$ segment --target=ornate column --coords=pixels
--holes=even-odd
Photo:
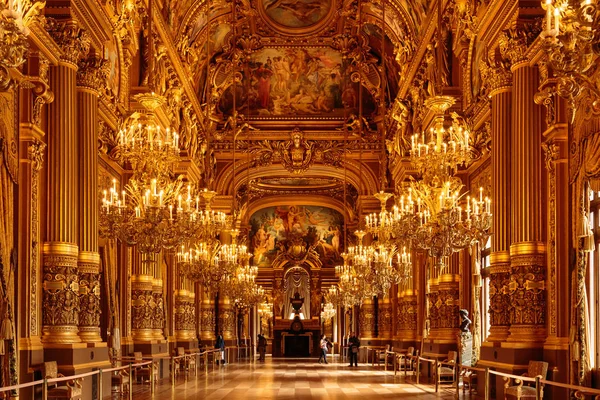
[[[202,302],[200,306],[200,338],[203,344],[207,344],[214,345],[215,338],[215,325],[216,321],[215,316],[215,308],[214,295],[206,290],[202,290]]]
[[[457,329],[459,325],[459,287],[460,275],[449,273],[440,275],[439,277],[431,280],[430,306],[431,324],[430,334],[429,338],[437,343],[451,344],[456,342]]]
[[[494,233],[491,237],[492,252],[490,258],[490,275],[489,282],[490,304],[490,333],[488,338],[482,338],[488,342],[500,342],[507,339],[509,332],[509,303],[508,285],[510,278],[510,224],[511,184],[511,121],[512,99],[512,76],[509,70],[503,65],[492,60],[488,63],[481,63],[483,80],[490,83],[491,110],[491,123],[493,150],[491,155],[492,187],[492,210],[493,216],[492,229]]]
[[[131,296],[131,334],[134,342],[150,342],[155,338],[154,331],[154,319],[156,304],[153,294],[153,289],[154,279],[151,272],[148,268],[148,265],[142,261],[142,256],[135,247],[131,249],[132,257]]]
[[[79,314],[79,280],[77,266],[79,254],[78,241],[78,230],[79,226],[77,194],[78,184],[77,173],[78,169],[76,83],[77,64],[81,54],[86,54],[90,43],[89,37],[74,21],[62,22],[49,20],[48,26],[51,34],[64,51],[58,66],[50,68],[50,85],[55,94],[55,101],[48,106],[48,159],[47,222],[46,241],[43,246],[44,257],[43,280],[44,293],[43,298],[43,333],[42,342],[47,343],[77,343],[82,341],[78,336]]]
[[[175,316],[175,334],[177,342],[188,342],[196,339],[195,329],[196,323],[196,317],[195,294],[193,290],[193,284],[186,278],[179,276],[177,280],[178,282],[178,289],[175,290],[175,306],[174,310]]]
[[[392,309],[392,304],[388,295],[385,295],[378,303],[378,338],[383,339],[392,340],[392,319],[393,314]]]
[[[219,293],[218,312],[218,329],[223,332],[223,336],[224,340],[236,340],[236,316],[234,306],[231,302],[229,296],[223,296]]]
[[[100,87],[105,83],[107,75],[107,62],[96,56],[91,56],[81,61],[77,73],[77,106],[78,110],[79,166],[78,176],[79,190],[79,205],[78,209],[79,223],[78,241],[79,245],[79,258],[78,262],[80,311],[79,316],[79,336],[83,342],[101,342],[100,329],[100,280],[99,276],[100,260],[98,241],[98,201],[97,197],[98,183],[98,149],[98,99]]]
[[[163,280],[159,278],[153,278],[152,283],[152,296],[154,305],[155,305],[153,309],[152,324],[154,339],[159,340],[165,340],[164,332],[166,317],[164,304],[163,287]]]
[[[358,325],[359,323],[359,332],[361,340],[366,340],[375,338],[375,305],[372,298],[367,298],[360,307],[359,318]]]
[[[534,102],[539,80],[537,67],[531,67],[527,58],[528,36],[523,30],[512,30],[500,37],[502,53],[512,62],[511,70],[513,79],[511,141],[511,233],[510,257],[511,273],[509,285],[510,313],[510,333],[508,341],[517,342],[523,347],[537,347],[546,339],[546,247],[544,241],[545,227],[542,218],[542,201],[544,195],[542,153],[542,131],[541,108]]]
[[[417,335],[417,298],[415,290],[413,288],[413,279],[411,276],[407,282],[398,287],[396,314],[396,329],[394,337],[395,340],[410,341],[416,341]]]

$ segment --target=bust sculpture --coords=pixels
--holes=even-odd
[[[459,312],[461,318],[460,331],[463,332],[470,332],[469,327],[471,323],[471,321],[468,317],[468,311],[465,309],[460,309]]]

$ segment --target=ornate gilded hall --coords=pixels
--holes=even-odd
[[[376,397],[506,399],[600,399],[600,2],[589,0],[0,0],[0,398],[42,399],[303,398]]]

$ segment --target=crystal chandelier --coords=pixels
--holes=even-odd
[[[487,237],[492,222],[491,207],[491,200],[483,195],[483,188],[479,192],[479,199],[468,196],[464,201],[463,186],[459,178],[454,176],[460,166],[467,166],[472,160],[469,145],[469,130],[463,126],[457,115],[453,113],[451,125],[446,128],[444,115],[446,111],[454,102],[453,98],[446,96],[434,96],[425,102],[436,115],[433,126],[429,133],[429,142],[425,133],[412,136],[411,159],[423,179],[411,182],[406,196],[402,195],[399,202],[390,213],[395,237],[407,243],[412,243],[427,251],[428,255],[435,258],[441,270],[444,266],[444,258]]]
[[[549,63],[558,79],[557,89],[559,95],[569,100],[573,106],[576,100],[581,95],[590,100],[589,107],[596,113],[600,113],[600,90],[584,74],[598,63],[597,57],[600,56],[600,6],[596,0],[544,0],[541,5],[546,11],[545,31],[541,34],[545,38],[544,46],[548,56]]]
[[[411,256],[410,252],[406,252],[406,247],[403,247],[402,253],[397,252],[397,262],[398,272],[401,282],[405,282],[412,278],[412,265]]]
[[[323,310],[320,315],[321,319],[321,320],[325,321],[330,319],[334,317],[336,314],[336,310],[334,306],[331,302],[327,302],[324,306]]]
[[[178,135],[168,129],[164,130],[149,123],[135,123],[119,132],[120,161],[132,167],[133,175],[123,189],[119,190],[115,179],[110,189],[104,189],[100,217],[100,234],[104,237],[115,237],[130,247],[136,245],[141,253],[157,253],[164,249],[172,249],[193,239],[210,241],[225,227],[226,214],[210,210],[210,202],[214,196],[214,192],[206,191],[201,192],[205,205],[204,210],[200,205],[200,199],[191,185],[184,185],[182,177],[172,177],[171,166],[179,161],[178,146]]]
[[[264,299],[265,293],[264,289],[255,283],[255,280],[258,273],[258,267],[254,266],[244,265],[243,266],[239,266],[235,275],[228,280],[230,280],[224,290],[224,291],[235,303],[238,308],[249,308],[259,303]]]
[[[371,234],[375,238],[382,242],[387,242],[392,239],[393,235],[394,221],[394,214],[391,212],[386,210],[386,205],[389,198],[393,196],[391,193],[386,193],[381,191],[373,195],[381,202],[381,209],[379,213],[372,213],[366,216],[366,226],[367,232]]]
[[[192,281],[201,283],[202,285],[206,286],[210,280],[210,269],[212,268],[215,257],[219,249],[219,243],[215,240],[212,244],[204,242],[199,242],[192,248],[185,248],[185,244],[181,246],[181,250],[175,255],[182,275]]]
[[[435,184],[449,175],[455,174],[460,166],[467,166],[472,159],[469,149],[469,130],[461,124],[459,117],[456,113],[451,113],[452,123],[446,126],[445,112],[455,103],[455,99],[449,96],[434,96],[425,100],[425,105],[436,114],[433,125],[428,134],[424,132],[420,135],[416,134],[411,137],[411,143],[410,158],[412,163],[422,175],[422,179],[429,184]]]

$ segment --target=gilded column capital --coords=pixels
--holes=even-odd
[[[96,55],[92,55],[79,61],[77,73],[77,86],[91,89],[97,92],[105,85],[108,78],[110,67],[108,60],[106,60]]]
[[[61,58],[64,61],[77,66],[80,59],[88,53],[91,43],[91,36],[73,20],[60,21],[52,18],[47,18],[47,31],[63,51]]]
[[[489,60],[481,60],[479,64],[482,80],[488,84],[490,89],[490,97],[502,92],[505,91],[511,90],[512,84],[512,76],[509,65],[504,62],[500,62],[491,59]]]
[[[528,64],[529,62],[528,52],[527,51],[529,47],[538,36],[541,31],[541,25],[536,22],[528,24],[525,24],[519,27],[511,28],[502,32],[499,38],[499,48],[502,56],[511,63],[511,71],[517,68],[522,64]]]

